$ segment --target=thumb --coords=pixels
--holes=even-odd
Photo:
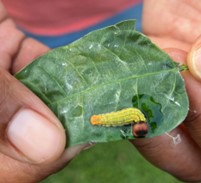
[[[193,45],[190,50],[188,54],[187,60],[187,64],[189,68],[190,71],[194,77],[201,81],[201,35]]]
[[[34,163],[34,164],[50,162],[58,158],[64,150],[65,146],[65,135],[64,130],[57,118],[54,115],[39,99],[24,86],[18,81],[8,73],[2,69],[0,69],[0,134],[0,152],[15,159],[25,162]]]

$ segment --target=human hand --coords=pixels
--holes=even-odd
[[[143,23],[144,32],[149,35],[153,42],[155,42],[159,47],[163,48],[175,61],[189,65],[190,72],[188,71],[182,72],[183,78],[184,76],[187,92],[189,97],[190,105],[189,113],[185,121],[178,127],[171,132],[170,135],[175,136],[180,133],[181,139],[181,143],[175,145],[172,139],[167,135],[163,135],[159,137],[155,137],[150,139],[138,139],[132,142],[139,150],[151,163],[182,180],[190,182],[196,182],[201,181],[201,174],[200,172],[201,162],[201,101],[200,97],[201,87],[200,80],[201,82],[201,38],[195,41],[201,32],[201,21],[198,15],[199,15],[201,11],[196,11],[201,9],[201,2],[195,1],[170,1],[164,0],[156,2],[152,0],[145,0],[145,10],[149,12],[144,14]]]
[[[60,169],[71,159],[84,148],[87,146],[83,145],[65,149],[66,139],[65,132],[61,124],[51,111],[47,108],[45,104],[11,75],[14,74],[36,57],[48,51],[47,47],[32,39],[26,38],[20,31],[16,29],[14,23],[8,17],[2,3],[0,3],[0,74],[0,154],[0,182],[5,183],[13,183],[17,182],[24,183],[38,182],[47,176]]]
[[[201,161],[201,107],[200,109],[201,103],[200,94],[201,90],[201,86],[200,82],[196,79],[192,75],[189,71],[183,71],[182,74],[185,80],[186,87],[190,102],[189,114],[183,123],[178,127],[168,133],[175,138],[179,133],[181,140],[181,142],[177,144],[174,143],[172,138],[165,134],[160,136],[148,139],[137,139],[132,142],[146,159],[156,166],[165,171],[171,174],[181,180],[191,182],[196,182],[201,181],[201,172],[200,174]],[[176,49],[167,49],[165,50],[175,61],[186,64],[187,55],[186,52]],[[188,56],[188,62],[195,62],[195,58],[199,58]],[[189,55],[194,53],[197,51],[193,50]]]
[[[143,20],[142,22],[143,32],[147,35],[162,48],[172,47],[181,49],[187,51],[191,48],[191,46],[199,36],[201,33],[201,1],[197,0],[184,0],[180,1],[170,0],[143,0]]]

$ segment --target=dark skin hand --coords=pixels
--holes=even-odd
[[[185,0],[181,1],[163,0],[158,1],[148,0],[144,1],[143,25],[144,31],[158,46],[162,48],[176,61],[182,63],[187,64],[190,70],[190,71],[181,72],[185,80],[186,87],[188,94],[190,103],[190,107],[188,116],[184,122],[170,133],[173,137],[180,133],[181,139],[181,143],[175,145],[172,139],[167,134],[149,139],[139,139],[132,142],[144,156],[149,161],[158,167],[166,171],[184,181],[191,182],[197,182],[201,181],[201,117],[201,100],[200,96],[201,88],[201,65],[201,39],[198,37],[201,32],[201,21],[200,17],[201,13],[201,1],[195,1]],[[157,20],[160,16],[160,21]]]
[[[77,154],[82,150],[88,146],[87,144],[65,149],[66,138],[64,130],[58,119],[54,115],[35,95],[13,77],[12,75],[31,62],[36,57],[48,51],[47,47],[32,39],[26,38],[15,26],[11,19],[9,19],[1,2],[0,5],[0,40],[1,44],[0,51],[0,125],[0,141],[0,182],[5,183],[11,183],[15,182],[26,183],[37,182],[57,171],[63,167]],[[154,0],[144,0],[143,25],[144,32],[157,44],[162,48],[166,48],[167,53],[175,60],[182,63],[187,63],[191,70],[183,73],[190,102],[190,111],[189,115],[182,125],[169,133],[174,136],[179,133],[182,141],[176,146],[168,135],[164,135],[150,139],[139,139],[132,142],[146,158],[155,165],[162,169],[183,180],[192,182],[201,180],[201,175],[200,171],[201,165],[201,116],[201,101],[199,94],[201,90],[199,61],[200,40],[195,41],[200,33],[201,25],[199,18],[201,7],[201,2],[186,0],[181,1],[167,0],[158,0],[156,4]],[[164,7],[166,11],[162,11]]]
[[[52,112],[48,109],[46,105],[29,90],[13,77],[12,75],[31,62],[35,58],[49,50],[47,47],[32,39],[25,37],[22,32],[16,29],[15,25],[12,20],[8,16],[1,2],[0,3],[0,40],[1,44],[0,49],[0,126],[0,182],[5,183],[12,183],[16,182],[25,183],[35,183],[39,181],[63,167],[78,153],[88,145],[85,144],[65,149],[66,140],[65,131],[59,121]]]

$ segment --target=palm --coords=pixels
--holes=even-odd
[[[201,33],[201,18],[200,20],[201,12],[201,1],[181,0],[183,1],[167,0],[161,0],[156,2],[155,0],[144,0],[143,21],[143,32],[149,36],[157,44],[163,48],[166,47],[176,47],[181,48],[187,51],[191,45],[197,38]]]

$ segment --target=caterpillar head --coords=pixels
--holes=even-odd
[[[90,121],[92,125],[100,125],[101,123],[101,116],[97,115],[93,115],[92,117],[91,115]]]
[[[135,137],[140,138],[144,138],[148,132],[148,126],[146,122],[142,121],[141,121],[137,123],[134,123],[132,128],[132,132],[134,136]]]

